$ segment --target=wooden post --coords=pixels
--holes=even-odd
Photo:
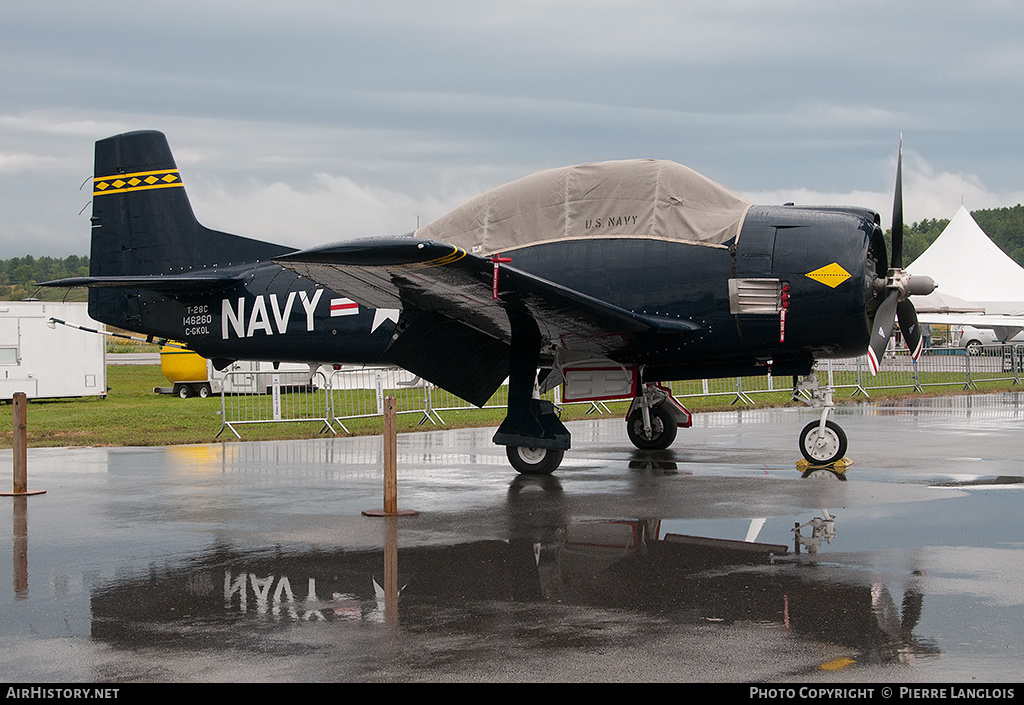
[[[27,395],[23,392],[15,392],[13,396],[13,431],[14,493],[23,495],[27,490]]]
[[[397,405],[395,397],[389,395],[384,400],[383,429],[384,496],[384,512],[393,516],[397,511]]]
[[[44,491],[28,492],[27,487],[27,395],[23,392],[15,392],[12,399],[13,409],[13,493],[0,493],[4,496],[22,496],[46,493]]]
[[[28,560],[27,497],[14,497],[13,540],[13,573],[14,594],[16,600],[23,600],[28,598]]]
[[[384,581],[385,611],[385,623],[393,626],[399,624],[398,599],[399,595],[398,578],[398,529],[396,516],[384,517],[385,524]]]
[[[397,402],[394,396],[389,395],[383,399],[383,448],[384,482],[384,499],[383,510],[365,510],[361,513],[368,516],[412,516],[419,513],[412,510],[398,510],[397,502]]]

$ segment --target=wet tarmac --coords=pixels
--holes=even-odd
[[[0,679],[10,682],[602,681],[1000,683],[1018,682],[1024,641],[1024,545],[1022,534],[1024,396],[1001,394],[844,406],[834,415],[851,440],[846,482],[829,475],[802,478],[797,469],[796,435],[816,415],[808,409],[748,410],[698,415],[669,451],[635,451],[619,419],[572,422],[573,448],[554,477],[516,477],[487,429],[436,431],[399,436],[399,507],[417,510],[418,516],[384,520],[360,514],[383,505],[380,437],[147,448],[32,449],[29,453],[29,488],[45,495],[0,500],[0,521],[12,526],[9,560],[1,561]],[[9,449],[0,462],[11,468]]]

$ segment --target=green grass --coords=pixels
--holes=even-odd
[[[212,442],[221,427],[220,397],[180,399],[176,396],[153,393],[153,388],[170,386],[157,366],[110,365],[108,369],[108,396],[104,398],[86,398],[62,400],[33,400],[28,403],[28,439],[30,447],[175,445]],[[421,413],[401,413],[398,418],[400,431],[431,430],[441,428],[498,426],[504,416],[504,408],[441,411],[445,426],[418,423],[424,418]],[[242,425],[237,427],[243,440],[273,440],[320,437],[321,422]],[[870,390],[872,400],[899,397],[913,397],[966,393],[961,382],[952,382],[947,386],[926,387],[924,395],[908,389]],[[733,409],[734,395],[689,397],[681,400],[692,412]],[[376,417],[344,421],[352,435],[381,434],[382,419]],[[0,408],[0,447],[10,448],[12,443],[12,406],[4,402]],[[751,395],[757,406],[775,406],[792,405],[787,391]],[[587,405],[565,405],[562,412],[562,420],[586,418]],[[979,382],[980,391],[1021,390],[1010,382]],[[625,401],[607,404],[610,411],[604,417],[622,417],[628,405]],[[849,397],[850,389],[836,392],[836,402],[863,401],[864,397]],[[237,441],[231,430],[225,430],[219,441]],[[725,380],[723,390],[735,389],[735,380]]]

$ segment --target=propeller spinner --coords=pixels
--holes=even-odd
[[[912,295],[927,295],[936,288],[936,283],[930,277],[918,275],[912,277],[903,267],[903,220],[902,197],[902,142],[901,138],[898,159],[892,223],[892,256],[890,266],[885,276],[876,278],[874,288],[878,297],[884,297],[874,315],[868,353],[869,363],[873,375],[877,373],[880,360],[892,335],[897,318],[905,341],[916,361],[922,352],[923,340],[918,323],[916,309],[908,297]]]

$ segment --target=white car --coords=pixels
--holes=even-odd
[[[1024,333],[1017,334],[1009,341],[1001,341],[993,329],[983,328],[977,328],[967,325],[952,326],[951,336],[954,344],[967,350],[970,355],[980,354],[984,346],[1001,344],[1005,342],[1019,343],[1024,342]]]

